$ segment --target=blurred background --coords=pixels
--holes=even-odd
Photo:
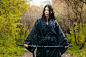
[[[38,18],[42,17],[43,9],[46,4],[48,4],[52,5],[54,12],[55,17],[57,21],[61,27],[63,31],[66,36],[69,43],[72,44],[72,47],[68,48],[69,49],[65,52],[67,53],[71,55],[71,56],[78,57],[86,57],[86,0],[0,0],[0,57],[17,57],[21,56],[25,53],[28,52],[24,50],[24,47],[19,47],[18,44],[24,44],[25,40],[29,34],[31,30],[32,29],[35,22]]]

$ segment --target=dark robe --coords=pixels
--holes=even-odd
[[[52,46],[59,45],[68,46],[69,45],[67,39],[61,29],[57,21],[53,19],[49,19],[48,24],[47,26],[46,22],[47,20],[43,17],[38,19],[37,20],[34,25],[30,33],[25,41],[25,44],[32,45],[37,45],[48,46]],[[36,57],[61,57],[61,53],[62,54],[68,49],[66,48],[37,48]],[[30,50],[28,51],[33,52],[35,49],[36,48],[28,47],[27,50]]]

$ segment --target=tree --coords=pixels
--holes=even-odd
[[[52,0],[52,5],[55,13],[55,17],[56,17],[56,19],[60,25],[64,33],[71,33],[69,32],[70,29],[69,29],[71,23],[70,23],[69,18],[71,18],[72,16],[70,16],[68,14],[67,6],[63,0]],[[69,14],[72,14],[72,12],[70,11],[70,13]],[[70,9],[70,10],[72,10]],[[68,17],[70,17],[68,18]]]
[[[69,40],[69,42],[71,42],[75,44],[80,47],[80,50],[85,44],[86,35],[85,37],[86,33],[85,35],[86,32],[84,31],[85,27],[86,26],[84,26],[86,22],[85,18],[86,20],[85,14],[86,16],[86,2],[85,4],[86,1],[84,0],[52,0],[54,8],[54,9],[56,13],[55,12],[56,19],[59,19],[57,20],[61,26],[63,31],[66,33],[67,37]],[[69,34],[70,36],[71,37],[68,36]],[[74,40],[71,40],[72,39]]]
[[[20,18],[21,20],[21,17],[22,13],[29,9],[29,5],[27,5],[25,0],[1,0],[0,3],[0,10],[1,8],[0,15],[0,52],[1,54],[5,54],[9,52],[8,49],[10,48],[14,48],[12,47],[16,46],[17,41],[16,40],[20,38],[19,34],[20,28],[16,27],[19,25],[23,25],[21,23],[17,22]]]
[[[84,33],[86,33],[86,32],[83,31],[83,29],[85,29],[85,26],[84,26],[84,20],[86,20],[84,19],[84,13],[86,9],[85,5],[86,6],[85,3],[86,1],[85,0],[65,0],[66,3],[68,7],[69,10],[69,7],[71,7],[72,11],[74,15],[73,15],[73,18],[71,19],[71,22],[72,24],[71,25],[72,25],[72,29],[73,29],[71,34],[73,36],[74,33],[74,38],[76,45],[78,45],[80,47],[80,50],[84,45],[85,44],[85,39],[86,39],[86,37]],[[82,39],[80,39],[81,37]],[[82,31],[81,31],[82,30]],[[83,36],[83,37],[82,36]],[[84,39],[84,40],[83,40]]]
[[[31,9],[23,13],[22,17],[20,21],[23,25],[24,26],[20,26],[21,28],[25,27],[31,31],[32,28],[34,24],[37,19],[42,17],[42,12],[43,8],[36,6],[32,5],[34,6],[32,6],[28,9]]]

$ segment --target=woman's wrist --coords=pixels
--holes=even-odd
[[[24,46],[28,48],[28,44],[24,44]]]

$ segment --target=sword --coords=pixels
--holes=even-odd
[[[30,47],[37,47],[42,48],[40,47],[52,48],[58,48],[65,47],[61,45],[51,46],[46,46],[34,45],[27,45]],[[20,46],[24,46],[24,44],[17,44]],[[72,45],[69,45],[69,47],[72,47]]]
[[[28,45],[28,47],[37,47],[42,48],[40,47],[51,48],[62,48],[65,47],[61,45],[51,46],[46,46],[34,45]],[[24,46],[24,44],[17,44],[20,46]],[[33,50],[32,54],[33,52],[33,57],[35,57],[34,52]],[[69,45],[69,47],[72,47],[72,45]]]

